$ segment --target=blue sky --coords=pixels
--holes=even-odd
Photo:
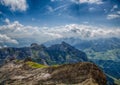
[[[12,43],[21,45],[21,40],[23,44],[26,43],[31,44],[29,43],[35,42],[42,43],[53,39],[67,37],[91,38],[97,37],[97,38],[101,36],[112,37],[119,37],[120,35],[120,0],[0,0],[0,43],[4,45]],[[77,33],[73,33],[73,31],[75,32]],[[63,32],[64,34],[61,33]]]
[[[120,23],[120,1],[118,0],[21,0],[26,2],[17,4],[22,6],[17,8],[17,5],[13,3],[17,0],[1,0],[0,9],[0,21],[3,22],[6,17],[12,21],[14,21],[16,20],[25,25],[43,26],[53,26],[66,24],[73,23],[81,24],[82,23],[87,23],[97,25],[117,26],[120,26],[119,21]],[[15,8],[14,9],[14,4],[15,6]],[[13,6],[13,10],[12,8]]]

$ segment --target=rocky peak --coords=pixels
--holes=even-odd
[[[38,44],[36,43],[32,43],[31,46],[32,47],[38,46]]]
[[[59,61],[56,61],[58,62],[62,61],[60,62],[67,62],[65,61],[70,62],[77,62],[84,61],[88,61],[87,55],[83,52],[66,43],[67,42],[62,42],[61,44],[57,44],[50,46],[47,50],[50,55],[55,59]]]
[[[76,49],[74,47],[63,41],[61,44],[56,44],[49,47],[49,49],[53,50],[57,50],[64,51],[71,50],[69,51]]]
[[[32,48],[30,49],[38,50],[46,48],[43,44],[39,45],[36,43],[32,43],[30,47]]]
[[[61,44],[62,45],[66,47],[71,46],[69,44],[63,41]]]

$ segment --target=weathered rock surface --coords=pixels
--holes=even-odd
[[[106,78],[102,71],[94,64],[88,62],[84,62],[73,64],[69,64],[58,66],[53,66],[42,68],[33,68],[29,66],[24,62],[17,63],[15,62],[11,62],[6,64],[0,68],[0,85],[64,85],[68,84],[83,85],[106,85]]]

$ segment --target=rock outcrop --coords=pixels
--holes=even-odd
[[[46,66],[39,68],[34,68],[27,64],[27,62],[11,62],[6,64],[0,68],[0,85],[64,85],[68,84],[83,85],[106,85],[106,78],[104,74],[95,64],[87,62],[82,62],[74,64],[66,64],[58,66]]]

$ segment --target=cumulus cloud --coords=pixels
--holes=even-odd
[[[17,21],[12,22],[14,23],[10,22],[11,23],[6,25],[0,26],[0,32],[1,34],[5,34],[5,35],[10,37],[11,38],[19,40],[20,39],[30,39],[32,40],[30,41],[35,40],[41,43],[42,42],[52,39],[61,38],[61,35],[57,34],[58,33],[53,33],[49,32],[49,30],[44,27],[37,27],[29,26],[25,26],[21,24]]]
[[[18,44],[18,42],[14,39],[11,38],[4,34],[0,34],[0,43],[9,43]]]
[[[14,11],[26,11],[28,6],[26,0],[0,0],[1,4],[7,6],[8,8],[9,6],[11,10]]]
[[[31,40],[31,42],[36,42],[36,41],[40,43],[43,43],[47,41],[56,39],[60,38],[64,38],[75,37],[83,39],[93,39],[98,38],[115,37],[119,37],[120,35],[120,29],[118,28],[97,27],[93,26],[85,25],[74,24],[70,24],[62,26],[48,27],[37,27],[29,26],[25,26],[21,24],[17,21],[13,22],[9,22],[11,23],[6,25],[0,26],[0,35],[1,33],[0,37],[2,43],[3,42],[5,41],[9,43],[16,43],[18,42],[14,39],[21,40],[23,42],[27,42],[27,39]],[[29,44],[31,44],[30,42]]]
[[[103,3],[102,0],[70,0],[76,3],[81,3],[82,5],[82,3],[95,4],[102,4]]]
[[[84,39],[92,39],[97,38],[112,37],[118,37],[120,32],[120,29],[114,29],[114,32],[113,29],[110,29],[101,27],[97,27],[84,25],[71,24],[69,25],[65,25],[67,26],[59,27],[62,29],[57,29],[57,32],[60,32],[58,33],[66,37],[76,37]]]
[[[108,16],[107,14],[107,19],[112,20],[110,19],[115,19],[120,18],[120,15],[116,14],[109,14]]]
[[[112,9],[111,10],[111,14],[108,14],[107,17],[108,20],[116,19],[120,18],[120,11],[115,9],[118,9],[118,5],[113,5]]]

